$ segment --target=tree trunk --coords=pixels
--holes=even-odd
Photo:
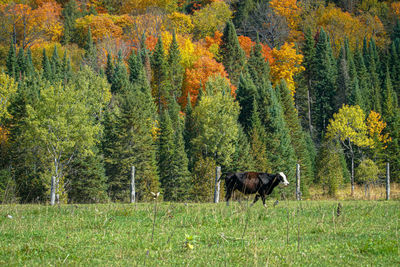
[[[352,152],[351,159],[351,196],[354,196],[354,156]]]

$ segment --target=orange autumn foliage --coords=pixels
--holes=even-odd
[[[297,26],[299,18],[301,12],[301,8],[297,5],[297,0],[271,0],[269,5],[273,8],[276,13],[286,18],[288,25],[291,29],[295,29]]]
[[[76,20],[76,27],[81,41],[84,42],[87,33],[90,26],[93,40],[96,42],[106,37],[117,39],[123,38],[123,29],[133,26],[133,19],[128,15],[121,15],[121,16],[105,14],[101,14],[97,15],[90,15],[80,18]]]
[[[247,58],[249,58],[251,53],[251,49],[255,46],[256,43],[252,41],[249,37],[243,36],[238,36],[239,43],[245,53]],[[272,52],[271,48],[266,44],[262,44],[261,42],[262,49],[262,53],[265,59],[266,62],[267,60],[269,64],[272,64],[273,61]]]
[[[384,134],[381,132],[386,128],[387,124],[382,119],[380,114],[372,110],[369,115],[367,119],[367,125],[369,133],[369,135],[374,141],[379,143],[383,145],[383,149],[387,148],[387,142],[388,144],[391,140],[388,133]]]
[[[391,5],[391,10],[393,14],[399,18],[400,16],[400,2],[393,2]]]
[[[185,78],[183,86],[183,92],[181,97],[179,101],[184,108],[187,103],[187,99],[189,92],[191,97],[191,102],[193,105],[196,103],[200,88],[200,85],[202,85],[202,90],[206,89],[205,88],[205,84],[211,76],[219,74],[223,77],[227,78],[228,76],[222,64],[217,62],[215,59],[206,56],[202,56],[195,62],[192,68],[186,69]],[[231,86],[233,95],[236,88]]]
[[[45,41],[59,41],[63,32],[63,27],[60,18],[61,10],[61,6],[54,1],[49,1],[41,4],[37,9],[32,9],[29,5],[9,3],[11,4],[0,5],[0,16],[6,17],[5,24],[0,25],[5,31],[11,34],[14,30],[14,24],[18,43],[24,47],[29,47],[35,43],[39,43]]]

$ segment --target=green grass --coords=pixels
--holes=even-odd
[[[153,203],[89,205],[63,205],[54,207],[35,205],[10,205],[0,206],[0,265],[13,266],[61,265],[108,266],[267,266],[400,266],[400,201],[340,201],[343,206],[341,216],[336,216],[337,201],[316,201],[290,202],[282,201],[274,208],[269,200],[267,210],[259,203],[249,209],[246,202],[233,203],[227,208],[225,203],[215,204],[158,203],[153,243],[151,242],[154,208]],[[288,217],[289,219],[289,242],[287,242]]]

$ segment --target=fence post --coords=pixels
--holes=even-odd
[[[297,200],[301,200],[301,195],[300,180],[301,176],[300,175],[300,164],[296,164],[296,198]]]
[[[132,166],[131,171],[131,176],[130,193],[130,201],[131,203],[135,203],[135,166]]]
[[[52,207],[55,203],[55,178],[53,175],[51,178],[51,192],[50,205],[52,205]]]
[[[390,165],[388,161],[386,164],[386,200],[389,200],[390,198]]]
[[[221,167],[219,166],[217,166],[216,169],[215,187],[214,196],[214,203],[219,203],[220,186],[220,182],[219,179],[221,175]]]

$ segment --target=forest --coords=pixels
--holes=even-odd
[[[234,171],[285,172],[291,185],[284,191],[294,198],[296,163],[301,165],[303,198],[310,196],[310,188],[321,187],[326,195],[334,198],[341,187],[347,184],[371,185],[382,182],[385,176],[386,164],[390,163],[392,182],[400,182],[400,109],[398,103],[400,92],[400,2],[369,0],[127,0],[0,0],[0,203],[45,203],[49,201],[52,176],[56,179],[58,202],[63,203],[79,203],[126,202],[129,198],[131,167],[135,165],[137,201],[152,200],[152,192],[160,192],[164,201],[211,201],[213,192],[216,166],[221,166],[223,172]]]

